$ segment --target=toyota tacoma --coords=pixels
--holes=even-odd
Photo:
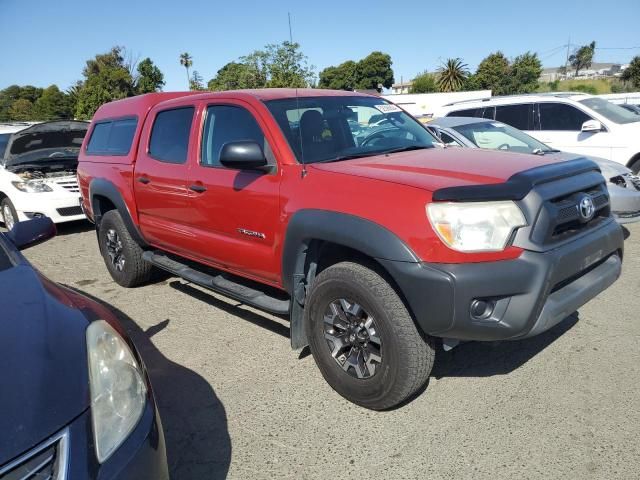
[[[78,173],[83,209],[96,226],[100,250],[112,278],[123,287],[134,287],[151,281],[159,269],[267,312],[289,316],[292,348],[308,346],[325,379],[342,397],[370,409],[388,409],[403,403],[426,384],[433,366],[437,344],[449,349],[461,341],[519,340],[548,330],[611,285],[620,276],[623,247],[623,231],[612,217],[605,181],[596,164],[584,158],[558,163],[550,157],[442,148],[433,135],[402,109],[378,97],[348,92],[310,89],[268,89],[214,93],[153,93],[105,104],[97,112],[80,151]]]

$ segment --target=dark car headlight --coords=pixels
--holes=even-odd
[[[117,449],[133,430],[141,416],[145,407],[147,390],[142,370],[124,339],[103,319],[91,323],[86,331],[91,399],[91,411],[96,454],[98,461],[102,463]]]

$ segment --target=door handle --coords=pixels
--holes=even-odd
[[[200,193],[201,193],[205,192],[207,189],[206,187],[202,185],[194,184],[194,185],[189,186],[190,190]]]
[[[138,180],[141,183],[146,184],[150,183],[151,180],[147,177],[143,175],[143,176],[138,177],[137,181]]]

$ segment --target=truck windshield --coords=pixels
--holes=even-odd
[[[640,117],[636,114],[606,100],[599,98],[593,97],[579,101],[580,103],[588,107],[608,119],[616,123],[621,124],[640,122]]]
[[[414,149],[431,148],[437,141],[421,124],[398,107],[380,98],[353,96],[324,96],[316,97],[290,98],[265,102],[288,141],[299,162],[310,163],[336,161]]]

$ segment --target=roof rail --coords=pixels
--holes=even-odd
[[[443,106],[451,106],[461,104],[479,102],[485,102],[490,101],[494,99],[499,99],[515,97],[540,96],[548,96],[561,98],[576,95],[590,95],[586,92],[574,91],[567,91],[563,92],[538,92],[518,94],[504,95],[497,95],[486,98],[486,97],[474,99],[469,99],[448,103]]]

